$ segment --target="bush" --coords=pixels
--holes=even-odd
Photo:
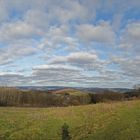
[[[65,122],[64,125],[62,127],[62,140],[70,140],[71,138],[69,132],[69,127]]]

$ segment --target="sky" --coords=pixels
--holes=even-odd
[[[81,87],[94,87],[131,88],[135,85],[140,83],[140,0],[0,0],[0,86],[62,86]]]

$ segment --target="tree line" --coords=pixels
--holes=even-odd
[[[45,107],[56,106],[60,106],[77,105],[86,104],[90,103],[90,97],[87,93],[86,97],[85,95],[78,96],[66,94],[53,94],[50,92],[30,90],[29,91],[25,91],[14,88],[2,87],[0,87],[0,106],[15,106],[32,107]]]

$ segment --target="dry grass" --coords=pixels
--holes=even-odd
[[[132,140],[139,139],[140,133],[140,99],[135,101],[131,101],[111,103],[102,103],[94,105],[90,105],[65,107],[40,108],[19,108],[11,107],[3,108],[5,107],[0,108],[0,140],[57,140],[61,140],[61,128],[64,123],[68,123],[70,130],[70,134],[73,140],[94,140],[92,139],[101,140]]]

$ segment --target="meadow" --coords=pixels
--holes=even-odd
[[[66,123],[69,127],[69,133],[72,140],[140,140],[140,100],[135,100],[131,101],[115,102],[105,103],[101,103],[90,105],[73,106],[65,107],[61,107],[39,108],[34,108],[12,107],[0,107],[0,140],[61,140],[61,136],[62,132],[61,130],[64,123]]]

